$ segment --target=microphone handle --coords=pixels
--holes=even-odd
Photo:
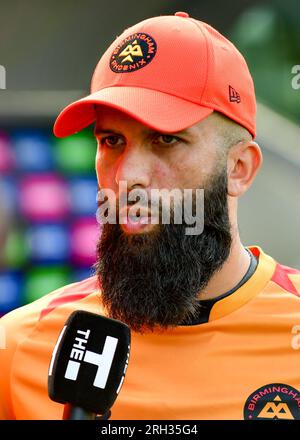
[[[63,416],[63,420],[95,420],[96,416],[96,414],[92,412],[86,410],[80,407],[71,405],[72,404],[69,404],[65,405]]]
[[[83,408],[69,404],[66,404],[64,408],[63,419],[64,420],[107,420],[109,419],[111,415],[111,411],[109,409],[105,414],[101,415],[98,415],[92,412],[83,409]]]

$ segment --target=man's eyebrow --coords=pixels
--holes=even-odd
[[[185,129],[180,131],[163,131],[155,130],[150,128],[146,128],[144,131],[146,135],[157,134],[164,134],[185,135],[190,135],[192,134],[189,129]],[[96,136],[102,134],[109,134],[113,133],[114,134],[121,135],[123,134],[119,131],[115,129],[113,129],[96,126],[94,130],[94,135]]]
[[[174,134],[177,135],[190,135],[192,134],[190,130],[189,129],[185,129],[180,131],[175,132],[171,132]]]
[[[94,132],[94,134],[95,136],[101,134],[111,134],[111,133],[115,134],[122,135],[122,133],[115,129],[105,128],[99,127],[95,127]]]

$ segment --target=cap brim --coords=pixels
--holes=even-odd
[[[144,124],[155,130],[165,132],[177,132],[195,124],[203,119],[213,112],[212,108],[205,107],[178,97],[169,94],[154,90],[136,87],[120,87],[117,86],[103,89],[68,105],[65,109],[61,111],[55,122],[53,132],[58,137],[65,137],[78,132],[94,122],[96,118],[95,104],[109,106],[124,112]]]

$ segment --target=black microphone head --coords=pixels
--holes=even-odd
[[[81,311],[75,311],[70,316],[61,332],[53,352],[49,368],[48,387],[48,392],[51,399],[62,404],[71,404],[97,414],[104,414],[111,408],[119,392],[123,382],[128,363],[130,350],[130,328],[122,322],[89,312]]]

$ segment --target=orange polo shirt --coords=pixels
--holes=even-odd
[[[252,276],[240,287],[228,296],[216,302],[211,309],[208,322],[196,325],[180,326],[161,333],[148,333],[143,335],[133,332],[129,365],[123,386],[113,407],[111,419],[143,419],[147,420],[178,419],[289,419],[300,418],[300,271],[281,265],[255,245],[248,249],[258,258],[258,265]],[[52,352],[59,334],[69,315],[77,309],[104,314],[101,304],[101,293],[97,288],[97,277],[92,277],[81,282],[72,284],[55,291],[30,304],[16,310],[3,317],[0,322],[6,333],[6,349],[0,349],[0,419],[62,419],[63,406],[50,400],[47,393],[48,369]]]

